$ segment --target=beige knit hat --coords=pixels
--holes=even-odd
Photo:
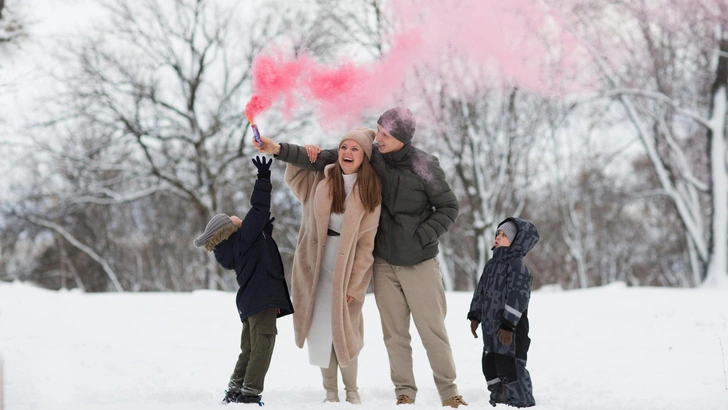
[[[373,129],[365,128],[356,128],[351,130],[344,134],[339,143],[339,147],[343,141],[348,140],[352,140],[358,143],[362,147],[367,158],[369,161],[371,159],[372,149],[372,144],[374,140],[376,133]]]

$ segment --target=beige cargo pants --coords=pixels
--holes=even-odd
[[[456,371],[448,336],[444,321],[447,311],[445,294],[438,262],[436,258],[429,259],[413,266],[400,266],[392,265],[376,256],[373,268],[374,292],[376,303],[380,314],[384,341],[388,354],[392,381],[395,387],[395,396],[403,394],[415,399],[417,391],[413,370],[413,362],[410,331],[410,316],[414,322],[427,354],[436,387],[442,401],[459,394],[455,383]]]

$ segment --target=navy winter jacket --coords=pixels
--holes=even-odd
[[[240,287],[237,293],[236,302],[241,321],[254,314],[269,308],[279,308],[278,318],[293,313],[293,309],[284,275],[283,265],[277,245],[272,236],[273,224],[269,221],[272,186],[268,178],[261,178],[256,180],[251,199],[251,208],[243,220],[241,227],[228,238],[217,246],[214,253],[219,264],[225,269],[236,271],[237,281]]]
[[[507,218],[499,226],[509,220],[517,226],[517,232],[511,246],[496,248],[492,259],[487,262],[472,299],[467,319],[480,321],[485,352],[490,352],[524,358],[530,341],[527,336],[528,330],[527,311],[530,298],[532,279],[531,273],[523,261],[524,257],[535,245],[539,239],[539,235],[534,225],[529,221],[518,218]],[[515,342],[507,346],[500,343],[495,333],[501,328],[515,332]]]

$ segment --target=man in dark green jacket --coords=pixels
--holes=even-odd
[[[388,353],[391,373],[398,404],[410,404],[415,402],[417,389],[414,377],[409,328],[412,316],[427,353],[443,406],[457,407],[465,404],[455,384],[456,372],[445,324],[446,302],[437,255],[439,251],[439,238],[451,228],[459,213],[458,202],[448,183],[436,157],[412,146],[411,141],[417,126],[412,112],[406,108],[394,108],[387,111],[379,118],[375,149],[371,158],[371,163],[382,180],[382,209],[374,250],[374,294],[381,318],[384,340]],[[337,159],[337,150],[322,150],[315,146],[308,145],[304,147],[285,143],[277,144],[265,136],[260,143],[253,144],[261,153],[274,154],[280,160],[307,169],[320,170]]]

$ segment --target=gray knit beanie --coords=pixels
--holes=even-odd
[[[339,147],[343,141],[348,140],[352,140],[358,143],[362,148],[366,156],[367,160],[370,160],[372,152],[372,144],[376,133],[374,130],[367,128],[356,128],[347,132],[340,140]]]
[[[416,127],[416,122],[413,114],[408,108],[402,107],[397,107],[385,111],[380,117],[377,122],[380,125],[391,135],[402,143],[406,144],[411,141],[414,135]]]
[[[205,247],[210,239],[214,236],[217,232],[226,227],[230,227],[235,226],[229,216],[223,213],[214,215],[207,225],[204,232],[194,240],[194,245],[198,248]]]
[[[506,221],[506,222],[498,226],[496,234],[498,230],[503,231],[503,232],[508,238],[512,243],[517,233],[517,229],[516,225],[512,222],[510,221]]]

